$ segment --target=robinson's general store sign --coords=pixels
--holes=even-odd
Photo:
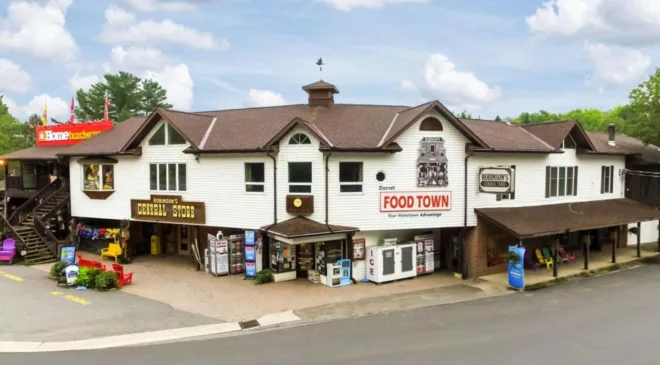
[[[416,212],[439,211],[446,211],[451,210],[451,191],[392,191],[390,192],[380,191],[380,212]]]
[[[205,224],[205,206],[203,202],[184,202],[181,196],[172,196],[152,195],[150,200],[131,200],[131,214],[132,218],[141,220],[180,223],[186,223]]]
[[[114,123],[111,121],[102,121],[102,122],[68,124],[39,126],[36,127],[36,142],[37,146],[56,146],[73,145],[92,137],[102,132],[112,130]]]
[[[483,193],[487,193],[506,194],[514,192],[514,174],[512,168],[493,167],[495,168],[479,168],[479,191]]]

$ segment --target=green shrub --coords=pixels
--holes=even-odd
[[[48,277],[53,280],[58,280],[64,269],[67,265],[67,263],[63,262],[57,262],[52,265]]]
[[[75,285],[78,286],[82,286],[87,287],[94,286],[96,278],[101,272],[98,268],[91,268],[83,267],[79,269],[79,271]]]
[[[98,273],[95,277],[94,284],[94,288],[97,290],[104,291],[112,289],[118,287],[118,282],[117,278],[116,273],[112,272],[104,272]]]
[[[272,282],[274,281],[274,277],[272,271],[268,269],[264,269],[264,270],[259,271],[256,276],[255,283],[256,285],[260,285]]]

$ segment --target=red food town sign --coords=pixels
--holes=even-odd
[[[411,192],[380,192],[380,212],[387,212],[440,211],[446,211],[451,210],[451,191],[425,191]]]
[[[102,132],[112,130],[114,122],[110,121],[102,121],[100,122],[68,124],[40,126],[36,126],[36,142],[37,146],[60,146],[73,145],[92,137]]]

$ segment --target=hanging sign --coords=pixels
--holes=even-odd
[[[101,121],[103,122],[84,123],[38,126],[35,129],[37,146],[60,146],[73,145],[106,131],[112,130],[114,125],[113,121]]]
[[[479,192],[485,193],[508,194],[514,192],[514,174],[513,169],[497,167],[495,168],[479,168]]]
[[[170,196],[152,195],[150,200],[131,200],[131,216],[135,219],[150,221],[158,221],[178,223],[188,223],[205,224],[205,204],[202,202],[184,202],[181,196]]]
[[[509,261],[508,264],[508,280],[510,286],[519,289],[524,289],[524,262],[525,248],[521,247],[509,246],[509,252],[513,252],[517,255],[519,259],[516,263]]]

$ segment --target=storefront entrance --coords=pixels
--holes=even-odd
[[[307,279],[310,270],[314,270],[315,266],[314,262],[315,256],[315,248],[316,244],[312,243],[305,243],[303,244],[297,245],[297,258],[298,258],[296,270],[296,274],[297,278],[302,278]]]

